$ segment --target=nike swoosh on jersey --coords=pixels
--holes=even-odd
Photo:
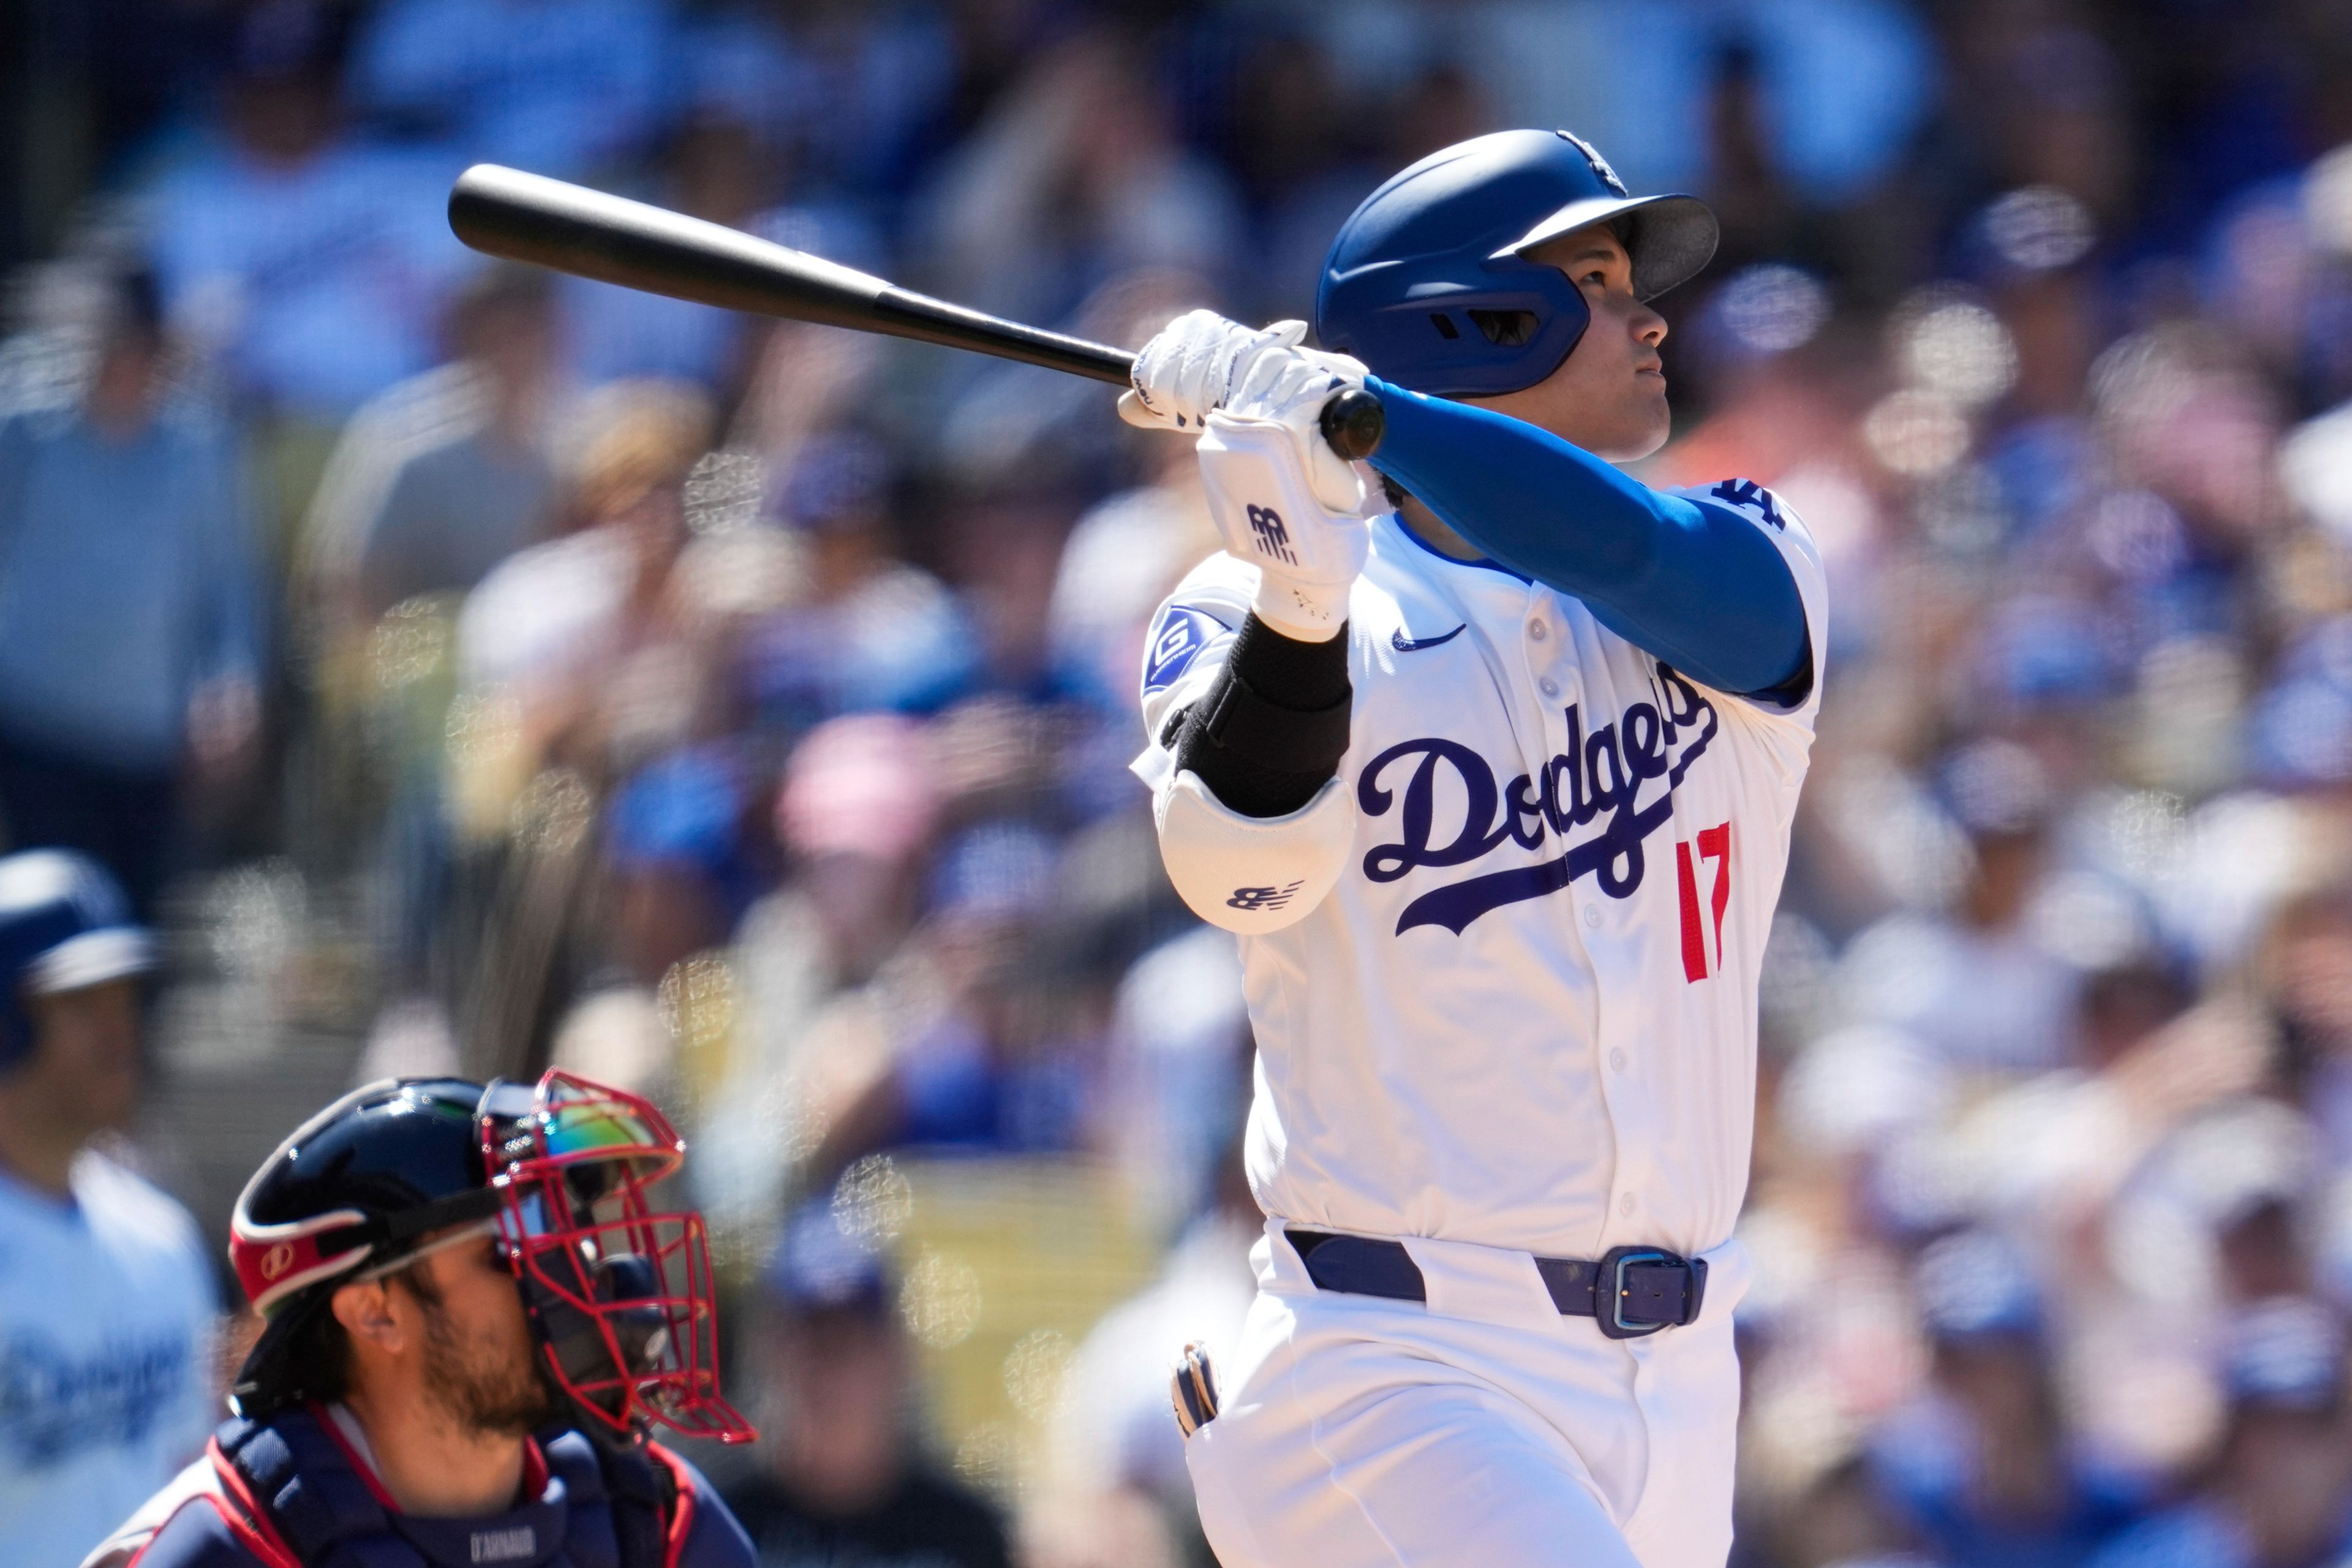
[[[1437,647],[1452,640],[1467,628],[1465,623],[1439,637],[1419,639],[1408,639],[1401,627],[1391,631],[1391,647],[1399,652],[1412,652]]]

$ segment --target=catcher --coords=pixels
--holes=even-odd
[[[733,1444],[755,1436],[719,1393],[712,1283],[699,1215],[655,1208],[648,1189],[680,1165],[685,1147],[656,1110],[635,1097],[552,1070],[537,1086],[434,1079],[387,1080],[355,1091],[311,1118],[270,1156],[243,1192],[232,1223],[231,1261],[266,1326],[238,1373],[230,1419],[199,1459],[94,1552],[84,1568],[752,1568],[751,1544],[697,1469],[649,1435],[655,1426]]]

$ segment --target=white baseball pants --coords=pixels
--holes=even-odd
[[[1748,1279],[1736,1244],[1710,1252],[1707,1293],[1698,1322],[1630,1342],[1604,1339],[1592,1320],[1559,1313],[1527,1253],[1405,1237],[1428,1289],[1428,1305],[1318,1290],[1276,1221],[1252,1254],[1261,1285],[1232,1364],[1219,1367],[1222,1412],[1185,1443],[1203,1529],[1224,1568],[1719,1568],[1728,1554],[1739,1375],[1730,1315]]]

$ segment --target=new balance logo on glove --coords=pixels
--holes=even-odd
[[[1297,558],[1292,549],[1289,533],[1278,511],[1272,508],[1251,504],[1246,509],[1247,520],[1263,553],[1288,564],[1297,565]]]
[[[1269,887],[1238,887],[1226,901],[1228,907],[1247,911],[1278,910],[1286,906],[1303,884],[1303,878],[1280,888]]]

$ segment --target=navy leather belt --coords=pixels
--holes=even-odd
[[[1687,1258],[1657,1247],[1631,1246],[1615,1247],[1599,1260],[1534,1258],[1535,1265],[1559,1312],[1593,1318],[1603,1335],[1614,1339],[1637,1338],[1696,1321],[1703,1304],[1707,1266],[1703,1258]],[[1323,1290],[1426,1302],[1426,1289],[1422,1273],[1402,1243],[1392,1240],[1287,1227],[1284,1231],[1316,1286]]]

